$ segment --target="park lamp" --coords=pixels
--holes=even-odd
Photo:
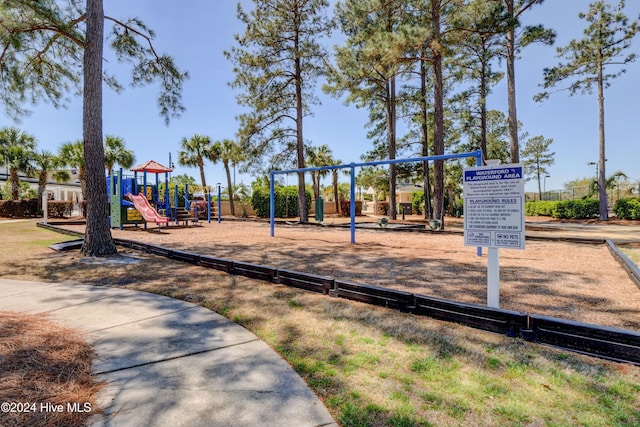
[[[548,174],[543,177],[543,192],[545,195],[545,200],[547,199],[546,190],[546,178],[550,178],[550,174],[549,176]]]
[[[600,161],[596,161],[598,162],[588,162],[587,165],[592,166],[596,166],[596,179],[599,183],[599,167]],[[608,159],[605,158],[605,163]]]

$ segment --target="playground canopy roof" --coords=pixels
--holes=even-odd
[[[172,169],[162,165],[154,160],[150,160],[146,162],[132,168],[131,171],[136,172],[144,172],[159,173],[172,172]]]

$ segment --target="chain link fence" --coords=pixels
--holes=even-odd
[[[593,186],[581,186],[558,190],[554,190],[544,191],[540,193],[534,192],[526,192],[526,201],[553,201],[572,200],[588,198],[598,198],[598,194],[597,187]],[[624,182],[618,183],[607,189],[608,202],[611,206],[618,200],[624,198],[640,198],[640,181],[636,182]]]

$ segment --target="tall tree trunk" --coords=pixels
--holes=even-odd
[[[448,199],[449,209],[450,215],[453,215],[455,211],[455,194],[453,190],[453,187],[449,186],[447,186],[446,190],[448,195]]]
[[[444,154],[444,131],[443,90],[442,57],[440,46],[440,31],[441,33],[440,11],[441,7],[440,0],[431,0],[432,14],[432,29],[434,45],[433,54],[434,101],[434,155],[440,155]],[[444,229],[444,164],[442,160],[434,161],[434,207],[433,218],[440,220]]]
[[[420,59],[420,77],[421,81],[420,92],[421,94],[420,101],[422,148],[422,156],[426,158],[429,154],[428,120],[427,109],[427,61],[424,59]],[[424,160],[423,165],[424,170],[423,174],[424,210],[424,219],[431,219],[431,194],[429,172],[429,162]],[[426,58],[426,52],[423,51],[422,58]]]
[[[42,197],[44,193],[46,190],[46,186],[48,178],[48,174],[47,171],[42,170],[39,174],[38,185],[38,210],[42,212],[44,207],[42,201]]]
[[[517,121],[516,98],[515,75],[515,27],[513,24],[508,31],[506,36],[507,46],[507,56],[506,60],[507,70],[508,109],[508,120],[510,143],[510,163],[519,163],[518,121]],[[514,0],[506,0],[508,14],[512,19],[514,16]]]
[[[541,181],[540,170],[538,165],[536,176],[537,178],[538,190],[539,196],[539,200],[542,200],[542,198]]]
[[[19,187],[20,182],[19,177],[18,171],[13,167],[10,167],[9,170],[11,186],[11,199],[14,200],[19,200],[20,196]]]
[[[396,84],[395,75],[388,80],[388,105],[387,109],[388,127],[389,159],[392,160],[396,158]],[[389,217],[394,220],[397,218],[396,199],[396,164],[390,164],[389,167]]]
[[[333,169],[332,172],[332,182],[333,186],[334,198],[335,209],[337,214],[340,214],[339,188],[338,181],[338,169]]]
[[[86,256],[104,256],[114,254],[117,250],[112,238],[108,218],[108,197],[106,187],[103,140],[102,135],[102,72],[104,17],[103,0],[87,0],[86,39],[84,53],[83,131],[85,168],[87,176],[87,208],[86,231],[81,253]]]
[[[223,164],[226,174],[228,186],[228,192],[230,203],[230,214],[235,217],[235,209],[233,197],[234,197],[233,188],[233,184],[232,182],[230,169],[228,160],[226,161],[223,160]]]
[[[205,200],[208,200],[208,188],[206,182],[205,174],[204,169],[204,162],[201,158],[198,162],[198,165],[201,178],[201,183],[202,183]]]
[[[78,169],[78,178],[80,182],[82,198],[85,202],[87,199],[87,173],[86,168],[87,167],[83,166]],[[106,177],[105,180],[106,182]]]
[[[300,11],[296,8],[296,19],[297,21],[295,39],[295,81],[296,103],[296,127],[297,149],[297,168],[305,168],[303,129],[303,108],[302,79],[302,72],[301,59],[299,55],[300,50],[299,41],[299,33],[301,17],[299,15]],[[304,172],[298,172],[298,188],[299,210],[300,222],[308,222],[308,215],[306,203],[305,178]]]
[[[314,199],[316,199],[317,200],[320,196],[320,171],[313,171],[309,174],[311,175],[312,183],[314,194]]]
[[[487,65],[483,62],[481,66],[480,98],[480,118],[481,136],[480,147],[482,152],[483,160],[488,159],[487,136],[487,91],[487,84],[486,71]]]
[[[598,174],[599,200],[599,221],[606,221],[608,218],[608,202],[606,190],[606,170],[605,165],[606,161],[605,140],[605,115],[604,111],[603,62],[602,54],[599,50],[598,55],[598,93],[599,115],[599,151]]]

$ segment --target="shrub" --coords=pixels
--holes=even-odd
[[[31,187],[28,182],[20,181],[19,184],[18,196],[20,200],[26,199],[37,198],[37,189]],[[11,192],[12,186],[11,182],[8,179],[3,186],[0,186],[0,199],[11,200],[12,194]]]
[[[270,204],[269,195],[269,188],[254,188],[251,198],[251,205],[253,209],[258,217],[269,217],[270,213],[269,202]]]
[[[622,219],[628,219],[633,220],[640,219],[640,199],[634,198],[627,198],[623,199],[620,199],[615,202],[613,209],[613,211],[617,218]]]
[[[415,213],[420,216],[423,212],[424,203],[424,193],[425,192],[422,191],[418,192],[413,192],[412,195],[412,208]]]
[[[283,218],[290,217],[295,217],[299,215],[298,200],[298,190],[297,186],[290,186],[284,187],[280,186],[275,188],[274,192],[275,204],[275,217]],[[251,198],[251,205],[253,209],[258,217],[270,217],[270,197],[269,188],[260,187],[254,189]],[[307,210],[310,211],[312,197],[310,192],[306,190],[306,200]]]
[[[558,203],[561,203],[558,201],[530,201],[525,203],[525,215],[530,216],[552,216],[554,209],[556,209]]]
[[[599,201],[594,199],[585,199],[581,200],[570,200],[558,202],[551,215],[555,218],[585,219],[598,217],[599,213]]]
[[[38,215],[38,206],[37,199],[28,199],[26,200],[0,200],[0,217],[10,217],[14,218],[33,217]]]
[[[49,201],[47,205],[47,213],[49,217],[56,218],[62,218],[71,216],[73,205],[73,203],[69,201]]]

